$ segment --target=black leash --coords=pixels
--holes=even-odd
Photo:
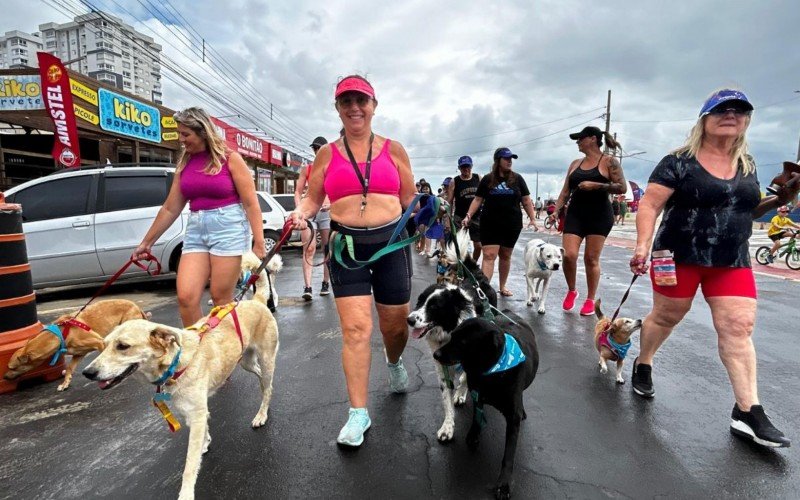
[[[617,317],[623,304],[624,304],[628,297],[631,289],[633,285],[640,275],[634,274],[630,283],[621,300],[619,305],[613,314],[611,318],[610,323],[612,323]]]

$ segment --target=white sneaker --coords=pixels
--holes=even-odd
[[[365,433],[371,426],[371,421],[366,408],[349,408],[348,420],[341,430],[337,438],[337,443],[348,446],[357,447],[363,443]]]
[[[401,357],[395,365],[387,361],[387,365],[389,373],[389,384],[392,391],[396,393],[403,393],[407,389],[409,380],[408,375],[403,363],[402,359]]]

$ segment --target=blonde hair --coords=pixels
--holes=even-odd
[[[737,166],[737,170],[741,164],[743,174],[747,175],[755,172],[755,165],[752,157],[749,153],[749,148],[746,136],[746,132],[751,120],[751,116],[746,116],[746,121],[744,129],[734,142],[731,153],[732,162]],[[686,154],[696,157],[702,146],[705,136],[705,121],[708,116],[707,114],[699,117],[697,121],[688,134],[687,139],[684,145],[672,151],[671,154],[679,155]],[[720,91],[717,90],[708,97]]]
[[[209,158],[204,170],[204,174],[215,175],[221,171],[222,165],[227,159],[229,151],[223,138],[218,135],[209,115],[204,109],[197,107],[191,107],[173,114],[176,122],[189,128],[205,141]],[[190,153],[189,155],[184,148],[180,155],[177,164],[177,173],[183,169],[190,158]]]

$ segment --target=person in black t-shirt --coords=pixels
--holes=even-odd
[[[730,431],[736,435],[768,447],[789,447],[790,441],[771,422],[759,403],[756,372],[756,354],[751,337],[756,314],[756,286],[750,262],[748,243],[752,230],[752,220],[796,196],[800,185],[781,187],[777,196],[762,197],[753,160],[747,153],[746,133],[753,108],[743,92],[725,89],[716,92],[707,99],[685,145],[663,158],[652,173],[636,218],[637,244],[630,265],[634,273],[645,274],[650,249],[673,251],[677,284],[672,286],[658,285],[653,278],[653,308],[644,320],[640,337],[640,355],[634,362],[632,382],[634,392],[643,397],[653,397],[652,366],[654,355],[690,308],[698,287],[702,287],[703,294],[710,308],[718,339],[719,356],[727,370],[736,401],[732,413]],[[664,216],[654,240],[655,221],[663,209]]]
[[[534,209],[527,186],[522,176],[512,170],[512,159],[519,158],[506,147],[496,149],[494,156],[494,163],[490,174],[481,179],[474,198],[462,222],[463,227],[467,227],[475,213],[482,207],[480,236],[481,240],[483,261],[481,268],[489,281],[492,277],[496,260],[499,254],[499,293],[504,296],[514,295],[506,286],[511,263],[511,255],[522,228],[522,213],[519,204],[523,206],[529,218],[529,227],[539,230],[535,218]]]
[[[472,173],[473,162],[470,156],[461,156],[458,161],[459,176],[454,177],[448,187],[447,200],[451,207],[452,213],[456,227],[460,227],[472,201],[475,196],[481,176]],[[480,206],[470,219],[468,226],[470,239],[473,243],[473,260],[477,261],[481,254],[480,231],[480,216],[481,212]]]

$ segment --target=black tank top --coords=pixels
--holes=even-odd
[[[454,214],[459,217],[464,217],[468,210],[475,196],[479,182],[479,176],[473,173],[471,179],[467,180],[463,180],[459,175],[454,178],[454,201],[455,209]],[[472,217],[474,219],[480,216],[480,208],[477,213]]]
[[[610,182],[608,178],[602,175],[599,170],[599,166],[602,156],[598,163],[594,168],[588,170],[584,170],[580,168],[584,161],[570,174],[568,188],[573,193],[570,202],[570,210],[579,207],[592,207],[598,209],[603,208],[607,205],[610,210],[611,206],[608,192],[604,190],[593,190],[589,191],[576,189],[582,181],[591,181],[606,184]]]

